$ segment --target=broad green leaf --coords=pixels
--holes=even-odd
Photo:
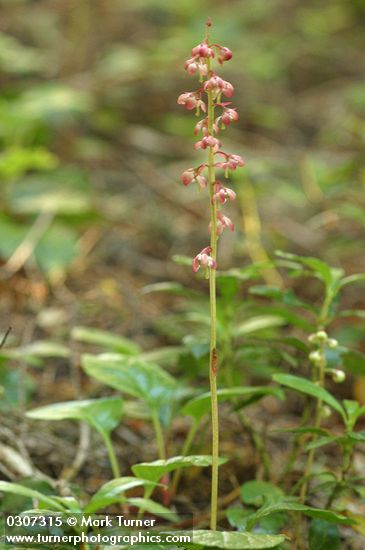
[[[308,540],[309,538],[309,550],[341,550],[341,542],[338,527],[332,523],[330,523],[321,519],[313,519],[310,524],[309,533]]]
[[[365,413],[365,407],[360,407],[360,405],[357,401],[353,400],[343,400],[343,405],[346,411],[348,419],[347,423],[347,427],[348,429],[352,429],[353,428],[355,424],[357,419],[360,415]]]
[[[341,355],[342,363],[345,369],[356,375],[361,376],[365,376],[365,354],[357,350],[353,350],[347,349]]]
[[[276,392],[277,388],[261,386],[263,387],[237,387],[217,390],[218,401],[233,400],[236,398],[243,397],[249,398],[254,397],[262,398],[268,395],[272,395],[279,399],[283,400],[283,395],[280,391]],[[181,412],[186,415],[192,416],[197,420],[210,411],[211,403],[210,391],[205,393],[190,400],[184,405]]]
[[[39,357],[53,357],[66,358],[70,357],[71,353],[69,348],[59,343],[47,340],[41,340],[39,341],[35,341],[28,345],[20,347],[16,351],[20,354],[29,355]]]
[[[125,502],[129,504],[145,511],[151,514],[161,516],[170,521],[175,522],[179,521],[179,516],[161,504],[157,503],[150,499],[146,498],[130,497],[132,498],[126,498]]]
[[[57,222],[50,227],[39,242],[34,252],[34,257],[40,269],[52,280],[56,281],[63,276],[66,270],[79,254],[79,247],[78,236],[73,229]]]
[[[194,544],[200,544],[204,547],[213,547],[223,549],[242,550],[247,549],[256,550],[270,548],[274,548],[285,541],[285,535],[263,535],[244,532],[213,531],[203,530],[193,530],[192,535]]]
[[[264,500],[270,497],[276,498],[277,499],[284,496],[284,492],[280,488],[273,484],[268,482],[262,481],[258,481],[255,480],[244,483],[241,487],[241,498],[244,503],[250,505],[258,506],[262,505]]]
[[[29,418],[44,420],[60,420],[71,419],[85,421],[99,431],[104,432],[110,432],[119,424],[123,411],[123,400],[119,397],[110,397],[108,398],[64,402],[50,405],[28,411],[25,415]]]
[[[277,512],[287,511],[300,512],[308,516],[323,519],[329,522],[347,525],[349,525],[353,522],[341,514],[325,509],[320,509],[307,506],[291,500],[270,500],[248,518],[247,525],[251,530],[262,518]]]
[[[252,509],[245,509],[237,507],[231,507],[226,510],[226,516],[230,525],[239,531],[246,531],[247,518],[251,513]]]
[[[56,510],[65,511],[65,507],[54,499],[41,493],[40,492],[18,484],[5,481],[0,481],[0,492],[11,493],[23,496],[40,501],[51,508],[52,510]]]
[[[138,487],[143,487],[147,485],[154,485],[152,482],[130,476],[131,477],[121,477],[108,482],[101,487],[93,496],[84,510],[85,513],[93,513],[113,503],[118,502],[125,498],[124,493],[129,490]]]
[[[133,473],[139,478],[157,483],[164,475],[177,469],[188,467],[208,467],[212,465],[212,457],[209,455],[192,455],[190,456],[178,456],[165,460],[157,460],[153,462],[135,464],[132,468]],[[228,459],[220,458],[218,463],[221,465],[225,463]]]
[[[140,354],[139,356],[141,360],[151,362],[156,362],[160,365],[164,366],[165,365],[170,366],[177,363],[181,355],[184,351],[184,346],[168,346],[154,349]]]
[[[170,421],[173,407],[177,405],[182,389],[177,384],[174,378],[156,364],[142,361],[138,358],[131,357],[114,354],[104,354],[96,356],[86,354],[82,358],[82,366],[87,374],[108,385],[124,393],[143,399],[151,409],[159,410],[159,417],[167,423]]]
[[[74,340],[87,343],[93,344],[104,347],[118,353],[130,355],[137,355],[141,351],[139,346],[130,340],[119,335],[114,334],[110,332],[89,327],[77,326],[72,329],[71,336]]]
[[[326,403],[338,412],[339,412],[344,419],[346,419],[346,414],[340,403],[325,389],[304,378],[288,374],[274,374],[272,379],[276,382],[292,389],[316,398]]]

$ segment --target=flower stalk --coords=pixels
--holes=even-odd
[[[192,49],[192,57],[185,62],[185,70],[192,75],[198,73],[201,86],[198,90],[181,94],[178,99],[178,104],[184,105],[187,110],[195,109],[198,116],[202,110],[206,116],[196,124],[194,134],[203,133],[202,139],[195,143],[194,148],[206,150],[208,154],[205,162],[196,168],[189,168],[183,172],[180,179],[186,187],[195,181],[199,190],[209,187],[210,221],[209,225],[210,245],[205,247],[194,258],[192,262],[193,273],[204,267],[206,276],[209,281],[210,313],[210,337],[209,376],[211,400],[212,446],[212,471],[210,528],[215,531],[217,526],[219,434],[219,423],[217,389],[217,381],[218,371],[216,293],[217,247],[219,237],[227,228],[233,231],[234,227],[231,219],[221,213],[221,207],[228,201],[236,199],[235,191],[224,186],[216,177],[216,170],[223,170],[225,178],[229,177],[230,171],[245,165],[240,155],[226,153],[221,149],[222,143],[217,136],[229,123],[238,121],[238,114],[235,108],[230,107],[231,103],[222,101],[222,97],[231,98],[234,92],[233,85],[219,77],[213,70],[214,58],[221,65],[232,58],[232,52],[226,47],[210,43],[210,31],[211,23],[210,18],[206,24],[206,35],[204,41]],[[215,116],[218,109],[221,114]]]

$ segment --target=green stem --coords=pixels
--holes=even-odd
[[[209,375],[211,399],[212,441],[212,471],[211,494],[211,507],[210,528],[216,531],[217,523],[218,493],[218,467],[219,445],[219,424],[217,390],[217,360],[216,337],[217,328],[216,325],[216,269],[209,268],[209,275],[210,313],[210,348]],[[217,206],[215,196],[215,179],[214,152],[212,147],[209,148],[208,169],[208,173],[210,197],[210,215],[211,227],[210,236],[211,256],[216,262],[217,254]],[[210,135],[214,135],[214,100],[212,91],[210,89],[207,94],[208,96],[208,131]],[[208,71],[210,75],[211,67],[210,58],[208,58]]]
[[[99,433],[101,434],[107,450],[114,478],[118,478],[122,476],[121,475],[119,466],[115,452],[113,447],[111,439],[108,433],[100,431]]]
[[[163,432],[161,424],[158,413],[157,409],[153,409],[152,414],[152,419],[156,437],[157,442],[159,459],[164,460],[166,459],[166,455],[164,439]]]

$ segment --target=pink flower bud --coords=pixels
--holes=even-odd
[[[218,182],[216,182],[215,187],[215,191],[214,197],[218,200],[220,204],[225,204],[226,200],[230,200],[232,201],[236,199],[236,193],[231,189],[223,186]]]
[[[195,93],[191,92],[185,92],[178,97],[177,103],[181,105],[184,105],[187,110],[191,110],[197,107],[198,101]]]
[[[217,265],[215,260],[210,256],[211,251],[212,253],[212,248],[209,246],[203,249],[192,261],[192,266],[193,272],[197,272],[199,270],[200,266],[203,266],[207,268],[216,269]]]
[[[206,135],[208,136],[204,136],[202,140],[195,143],[195,149],[205,149],[208,147],[212,147],[215,152],[217,152],[221,144],[221,142],[216,138],[210,135]]]
[[[219,47],[218,60],[218,61],[221,65],[224,61],[227,61],[231,59],[233,55],[230,49],[226,47]]]
[[[227,97],[232,97],[234,93],[234,89],[233,85],[226,81],[222,81],[224,82],[223,89],[223,94]]]
[[[237,113],[236,109],[230,109],[225,109],[221,117],[221,120],[223,124],[227,126],[228,125],[233,121],[237,121],[239,117],[238,113]]]
[[[181,174],[180,178],[182,182],[185,186],[188,186],[195,178],[194,170],[193,168],[189,168]]]
[[[192,58],[187,60],[185,63],[184,67],[186,71],[190,74],[195,74],[198,69],[198,64],[196,61],[195,57]]]
[[[204,42],[205,43],[201,43],[192,49],[192,55],[194,56],[198,56],[203,58],[214,57],[214,53],[212,49],[208,46],[208,44]]]
[[[217,212],[218,223],[217,226],[217,233],[219,236],[222,232],[224,228],[228,228],[232,231],[234,231],[234,225],[230,218],[221,214],[221,212]]]

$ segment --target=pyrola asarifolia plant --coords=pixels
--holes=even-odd
[[[232,170],[244,166],[244,160],[238,155],[222,151],[222,143],[218,136],[230,123],[238,120],[238,113],[225,98],[232,98],[234,91],[233,86],[215,73],[213,65],[216,59],[220,65],[232,58],[232,52],[226,47],[216,44],[210,43],[210,34],[211,20],[206,22],[206,35],[204,41],[192,49],[192,57],[185,62],[185,70],[192,75],[199,75],[200,86],[196,91],[180,94],[177,104],[184,105],[187,110],[195,110],[198,117],[202,111],[204,117],[195,126],[194,135],[202,134],[201,139],[195,143],[195,149],[207,150],[207,161],[195,168],[188,168],[181,176],[182,183],[187,186],[194,182],[201,188],[209,188],[210,214],[210,244],[198,253],[192,261],[193,272],[197,272],[201,267],[205,268],[207,277],[209,277],[210,303],[210,352],[209,373],[211,397],[212,432],[212,476],[211,499],[211,516],[210,527],[215,531],[217,523],[218,476],[219,432],[217,389],[218,357],[216,343],[216,289],[217,243],[219,237],[226,228],[234,231],[234,223],[220,211],[223,204],[236,198],[236,193],[216,178],[216,170],[222,170],[226,179]]]

